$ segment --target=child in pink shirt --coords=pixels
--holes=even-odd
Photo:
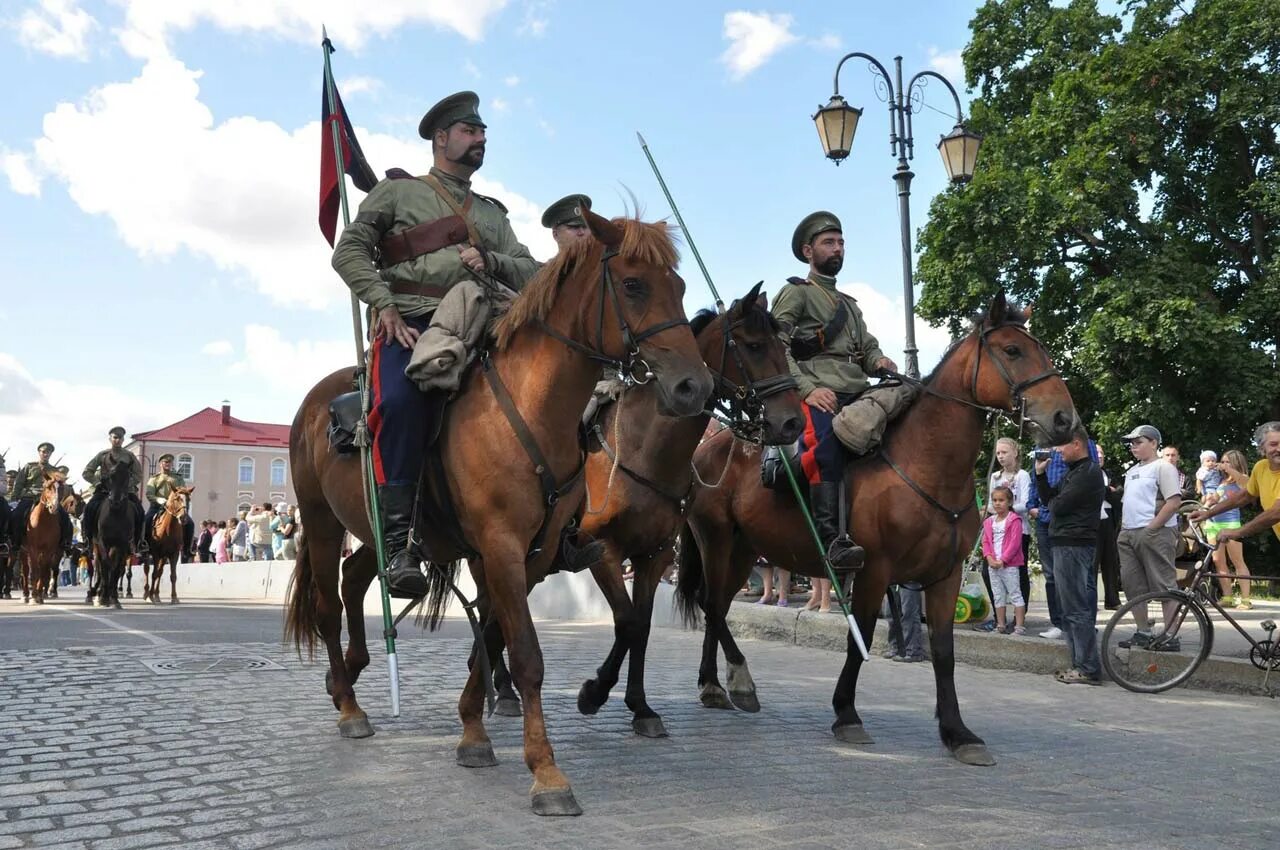
[[[1000,486],[992,490],[990,500],[993,513],[985,519],[982,532],[982,552],[988,564],[993,596],[997,632],[1025,635],[1025,603],[1019,585],[1019,567],[1023,565],[1022,546],[1022,526],[1020,517],[1011,510],[1014,496],[1011,488]],[[1011,628],[1006,625],[1006,605],[1014,605],[1014,624]]]

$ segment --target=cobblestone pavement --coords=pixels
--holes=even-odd
[[[587,813],[578,819],[539,819],[530,812],[518,719],[493,717],[488,724],[501,765],[476,771],[455,767],[456,707],[469,642],[459,629],[401,644],[405,714],[389,717],[385,663],[377,657],[358,689],[379,733],[363,742],[339,739],[320,666],[301,662],[278,642],[204,643],[139,642],[134,634],[106,629],[94,647],[0,652],[0,847],[110,848],[474,848],[1039,847],[1242,848],[1278,846],[1280,821],[1270,792],[1280,709],[1272,700],[1181,692],[1145,698],[1115,688],[1064,687],[1045,677],[960,666],[958,673],[965,718],[1001,761],[997,768],[964,767],[943,752],[935,730],[931,668],[874,660],[864,671],[861,711],[876,744],[860,748],[836,743],[828,731],[830,690],[842,659],[838,654],[758,641],[743,641],[764,707],[758,715],[703,709],[694,689],[700,634],[655,629],[650,655],[649,700],[665,717],[670,739],[635,738],[619,696],[592,718],[575,712],[576,688],[606,653],[611,628],[543,622],[539,630],[548,661],[544,699],[557,755]],[[250,654],[270,661],[263,669],[236,671],[234,658]]]

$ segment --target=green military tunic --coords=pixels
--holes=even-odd
[[[107,458],[111,456],[118,463],[122,462],[130,467],[129,490],[135,493],[139,490],[143,477],[143,471],[137,456],[124,449],[113,449],[109,448],[101,451],[91,459],[82,472],[82,477],[88,485],[95,487],[101,483],[102,467]]]
[[[823,388],[839,393],[858,394],[869,386],[868,375],[884,355],[876,338],[868,329],[856,299],[837,290],[835,279],[812,271],[804,284],[787,283],[775,298],[772,312],[782,327],[782,338],[787,347],[787,357],[791,372],[798,384],[801,397],[807,397],[814,389]],[[845,325],[834,338],[825,340],[825,349],[817,355],[803,361],[795,361],[790,350],[791,336],[808,337],[816,335],[835,315],[840,299],[844,302],[849,314]]]
[[[20,500],[24,498],[38,499],[43,489],[44,483],[44,475],[57,473],[63,470],[49,463],[43,463],[39,461],[32,461],[18,470],[12,491],[8,497],[12,500]]]
[[[183,476],[175,472],[165,473],[161,472],[152,476],[147,482],[145,491],[147,500],[163,506],[174,488],[186,486]]]
[[[477,276],[460,259],[459,245],[443,248],[379,270],[375,264],[375,250],[385,236],[419,224],[440,220],[455,213],[430,185],[420,178],[388,179],[380,181],[362,202],[356,219],[343,231],[332,256],[333,267],[361,301],[379,310],[393,305],[403,316],[418,316],[434,310],[440,299],[416,294],[393,294],[389,283],[425,284],[446,287]],[[467,218],[475,227],[488,261],[488,272],[517,291],[531,278],[541,265],[518,240],[509,224],[505,208],[495,201],[475,194]],[[471,183],[433,167],[430,172],[453,196],[459,205],[464,207]]]

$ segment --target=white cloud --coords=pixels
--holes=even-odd
[[[483,74],[471,59],[465,59],[463,65],[463,70],[470,76],[476,79],[483,79]]]
[[[520,25],[517,29],[517,33],[521,35],[527,35],[537,38],[544,35],[549,25],[549,12],[554,4],[553,0],[524,0],[524,16]]]
[[[778,51],[797,41],[798,37],[790,31],[794,18],[788,14],[755,13],[742,11],[725,13],[723,35],[731,44],[722,55],[720,60],[728,67],[731,79],[740,80],[764,64]]]
[[[231,342],[226,340],[216,340],[205,344],[201,349],[201,353],[208,356],[225,356],[233,353],[233,347]]]
[[[337,82],[337,88],[340,95],[349,96],[361,93],[376,94],[382,87],[382,81],[376,78],[368,76],[355,76]]]
[[[904,302],[901,296],[890,298],[866,283],[865,282],[840,283],[838,288],[856,298],[871,333],[877,337],[882,351],[897,363],[901,371],[906,369],[904,350],[905,342],[905,315]],[[915,323],[916,342],[921,373],[926,375],[941,358],[952,340],[946,328],[936,328],[917,317]]]
[[[520,81],[520,77],[516,75],[511,75],[504,78],[504,82],[507,86],[512,87],[517,86]]]
[[[34,164],[21,160],[26,154],[6,154],[3,164],[15,191],[38,193],[40,173],[58,180],[85,213],[110,216],[122,240],[142,257],[162,260],[184,250],[212,261],[222,271],[236,273],[277,303],[322,308],[349,295],[329,266],[330,253],[316,223],[320,128],[316,121],[292,131],[250,116],[233,117],[217,125],[199,95],[199,73],[168,57],[149,61],[136,79],[98,88],[79,104],[61,103],[43,119],[43,135],[34,145]],[[498,198],[511,209],[510,219],[517,234],[540,258],[554,255],[554,245],[540,223],[540,208],[497,182],[477,175],[475,191]],[[425,170],[430,152],[421,144],[355,128],[376,171],[394,166]]]
[[[490,104],[496,113],[504,113],[509,109],[510,105],[508,101],[498,97],[490,98]]]
[[[5,174],[9,181],[11,189],[18,194],[39,197],[41,188],[40,179],[35,172],[29,155],[0,148],[0,168]]]
[[[929,62],[931,68],[946,77],[954,84],[962,89],[964,82],[964,67],[960,49],[956,49],[944,52],[935,46],[930,46],[928,50]]]
[[[826,33],[819,37],[810,39],[807,43],[816,48],[826,50],[837,50],[842,48],[843,44],[842,40],[839,35],[832,33]]]
[[[268,34],[300,42],[320,42],[322,21],[336,46],[359,51],[372,37],[385,36],[410,24],[423,23],[454,32],[473,42],[481,39],[488,24],[506,4],[508,0],[470,0],[465,4],[450,0],[379,0],[373,3],[353,3],[348,0],[123,0],[126,5],[125,23],[119,35],[126,52],[143,59],[169,55],[169,38],[173,33],[188,31],[205,22],[227,31]]]
[[[159,400],[163,394],[149,393],[134,396],[112,387],[39,378],[14,356],[0,352],[0,431],[6,442],[0,449],[8,448],[7,464],[11,469],[36,459],[36,445],[46,439],[57,445],[53,459],[70,467],[72,483],[78,482],[80,472],[94,454],[107,446],[107,429],[119,424],[131,432],[157,428],[176,421],[192,412]]]
[[[254,382],[265,384],[276,390],[290,393],[295,397],[338,368],[353,366],[355,361],[354,344],[350,339],[288,341],[275,327],[251,324],[244,327],[244,358],[231,365],[228,370],[232,375],[241,375]]]
[[[40,0],[39,9],[28,9],[15,23],[19,43],[28,48],[62,58],[72,58],[84,61],[89,59],[88,36],[97,26],[96,19],[79,7],[74,0]]]

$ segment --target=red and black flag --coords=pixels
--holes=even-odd
[[[379,180],[365,159],[337,90],[326,67],[322,99],[322,135],[319,222],[320,228],[330,245],[334,245],[340,200],[339,174],[344,173],[350,176],[354,185],[362,191],[369,192]],[[337,124],[337,136],[341,146],[342,166],[338,168],[333,127]],[[330,110],[330,89],[336,110]]]

